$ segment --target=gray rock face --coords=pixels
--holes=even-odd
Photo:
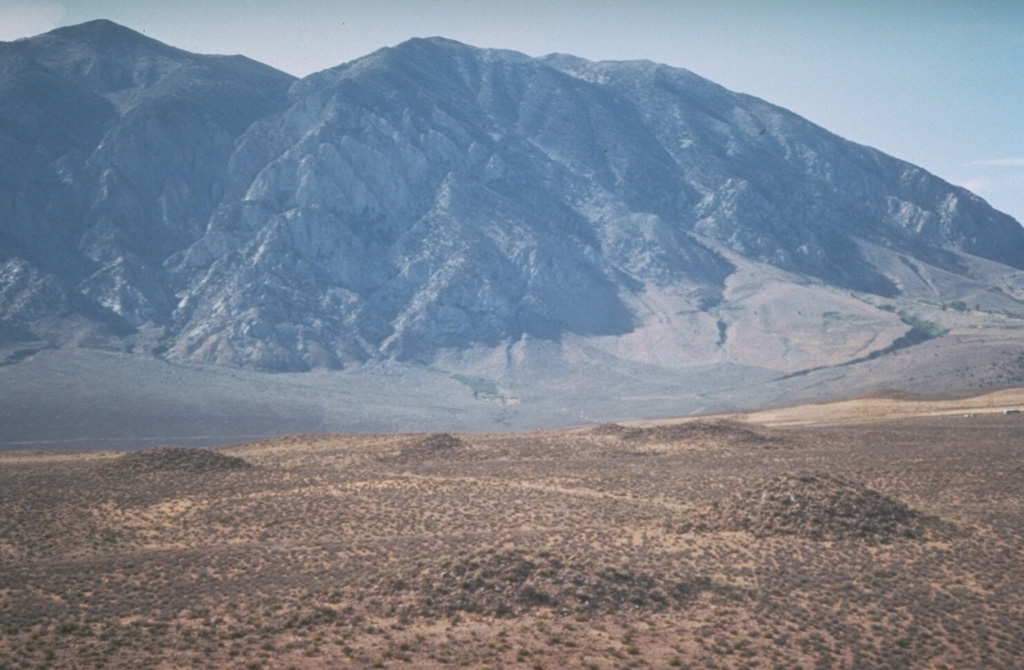
[[[659,147],[668,153],[680,179],[698,195],[688,211],[674,212],[694,230],[718,240],[745,255],[820,278],[833,284],[869,290],[885,289],[885,279],[849,255],[851,238],[861,238],[928,259],[951,270],[956,265],[942,250],[955,249],[1020,268],[1023,261],[1020,226],[963,189],[955,188],[921,169],[871,149],[847,142],[791,113],[752,97],[731,93],[689,72],[649,63],[591,63],[570,57],[550,56],[544,63],[620,94],[634,105]],[[658,202],[648,194],[644,202]]]
[[[373,359],[434,360],[440,352],[507,348],[526,340],[623,337],[642,328],[655,295],[672,295],[670,319],[693,312],[692,340],[726,341],[728,323],[708,312],[721,302],[739,261],[799,284],[830,286],[893,299],[909,290],[891,261],[904,256],[936,272],[984,284],[973,259],[1010,270],[1024,268],[1024,229],[974,196],[906,163],[847,141],[765,101],[729,92],[686,71],[645,62],[594,63],[561,54],[538,59],[511,52],[477,49],[443,39],[414,40],[297,81],[246,59],[198,56],[167,47],[107,22],[95,22],[0,46],[0,254],[7,264],[0,292],[0,315],[29,332],[41,304],[53,304],[52,316],[73,308],[53,296],[74,295],[130,328],[162,328],[161,356],[270,370],[335,368]],[[959,289],[948,281],[940,299],[957,299]],[[31,293],[18,278],[35,272]],[[680,347],[686,333],[663,346]]]
[[[235,138],[255,120],[282,106],[292,77],[246,59],[200,56],[177,50],[106,21],[95,21],[29,39],[0,44],[0,257],[25,260],[89,309],[128,328],[150,322],[167,323],[173,309],[173,290],[162,267],[167,257],[194,242],[204,231],[212,209],[219,203]]]

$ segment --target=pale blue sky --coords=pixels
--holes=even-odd
[[[291,0],[186,0],[152,3],[124,0],[0,0],[0,40],[9,40],[96,18],[108,18],[179,48],[205,53],[241,53],[299,76],[330,67],[412,37],[440,35],[482,47],[510,48],[537,56],[553,52],[570,53],[595,60],[643,58],[689,69],[735,91],[752,94],[787,108],[851,140],[873,146],[975,191],[996,207],[1024,222],[1024,0],[601,0],[579,2],[564,0]]]

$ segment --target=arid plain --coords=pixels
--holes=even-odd
[[[1024,656],[1024,415],[1003,412],[1024,406],[1024,389],[966,398],[913,398],[884,393],[844,402],[754,413],[511,434],[417,434],[296,436],[212,450],[165,448],[119,453],[0,452],[0,668],[138,667],[317,668],[1015,668]]]

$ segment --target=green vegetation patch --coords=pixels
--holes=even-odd
[[[936,323],[924,319],[902,310],[897,313],[902,322],[908,325],[912,328],[926,335],[930,338],[942,337],[950,331]]]

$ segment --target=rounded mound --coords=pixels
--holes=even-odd
[[[421,440],[416,444],[416,448],[422,451],[431,452],[443,452],[465,446],[465,442],[461,439],[448,433],[435,433],[427,436]]]
[[[826,474],[782,475],[741,493],[729,500],[716,506],[717,526],[732,530],[746,530],[759,536],[794,535],[817,539],[863,538],[886,541],[901,537],[908,538],[920,537],[925,534],[928,519],[920,513],[897,501],[859,484]]]
[[[621,437],[626,434],[635,429],[631,429],[611,421],[610,423],[603,423],[595,426],[590,429],[590,434],[601,436],[610,436]]]
[[[251,464],[244,459],[201,448],[171,447],[160,447],[128,453],[118,458],[111,465],[119,472],[141,473],[150,472],[182,472],[199,473],[232,471],[252,468]]]
[[[600,424],[591,429],[592,434],[617,437],[624,441],[638,443],[648,443],[751,444],[769,444],[773,439],[756,431],[740,422],[726,419],[708,420],[685,421],[680,423],[657,425],[646,427],[628,427],[613,423]]]
[[[396,596],[413,611],[426,616],[446,616],[459,611],[471,612],[494,616],[516,616],[536,608],[549,608],[564,614],[615,611],[625,607],[658,610],[687,602],[704,590],[711,588],[710,581],[702,576],[680,582],[626,568],[567,562],[545,551],[534,553],[516,549],[489,549],[455,559],[446,560],[416,574],[392,574],[384,578],[379,590]]]
[[[449,433],[434,433],[421,438],[402,448],[397,459],[401,462],[407,462],[438,459],[459,456],[468,444],[462,439]]]

